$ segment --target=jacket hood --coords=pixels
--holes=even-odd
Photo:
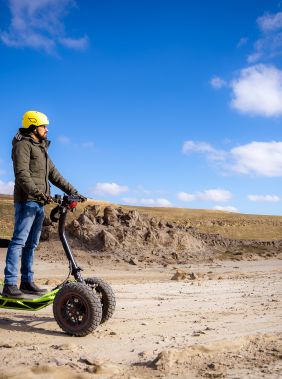
[[[48,148],[51,142],[51,141],[46,139],[41,142],[39,142],[35,141],[29,134],[24,135],[19,130],[14,137],[12,141],[12,146],[13,146],[17,143],[22,140],[27,140],[34,144],[35,145],[41,145],[46,148]]]

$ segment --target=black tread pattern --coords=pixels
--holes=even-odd
[[[71,335],[80,337],[88,335],[100,325],[102,316],[102,308],[100,300],[97,294],[90,290],[89,287],[84,284],[76,282],[70,282],[63,285],[56,295],[53,305],[53,311],[55,319],[62,330]],[[74,325],[73,326],[68,323],[64,314],[64,307],[67,300],[74,296],[77,296],[83,304],[86,311],[86,318],[82,324],[78,326]]]
[[[115,295],[110,285],[102,280],[102,279],[95,277],[90,277],[92,278],[87,278],[85,279],[85,283],[91,287],[91,288],[97,292],[101,299],[102,307],[102,318],[101,323],[105,322],[111,318],[115,310],[116,304]]]

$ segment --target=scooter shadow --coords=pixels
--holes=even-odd
[[[18,315],[15,319],[11,319],[6,317],[0,317],[0,328],[12,331],[24,332],[29,333],[33,332],[34,333],[43,334],[51,336],[59,336],[61,337],[63,336],[70,337],[63,332],[47,330],[49,329],[41,326],[48,322],[52,322],[56,323],[55,319],[51,317],[22,315]]]

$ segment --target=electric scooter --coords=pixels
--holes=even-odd
[[[50,217],[53,222],[58,222],[58,233],[69,263],[69,274],[67,279],[47,293],[41,296],[27,295],[22,299],[18,299],[5,297],[0,294],[0,308],[20,310],[35,311],[39,310],[53,303],[53,309],[54,317],[61,329],[68,334],[74,336],[85,336],[92,332],[101,324],[111,318],[114,312],[116,303],[114,293],[111,287],[106,282],[99,278],[94,277],[83,279],[81,273],[82,269],[77,264],[67,240],[65,233],[65,224],[68,212],[73,211],[77,205],[81,200],[76,196],[62,196],[56,195],[52,200],[57,203],[56,207],[52,209]],[[2,294],[3,281],[0,285],[0,291]],[[71,275],[74,279],[69,279]]]

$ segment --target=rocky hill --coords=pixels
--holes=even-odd
[[[138,264],[138,262],[151,263],[155,262],[165,264],[212,260],[216,258],[237,260],[242,259],[253,259],[257,257],[266,257],[280,256],[282,251],[282,240],[273,240],[267,241],[232,239],[216,233],[203,232],[186,220],[182,222],[170,221],[165,221],[159,218],[140,213],[136,210],[127,210],[121,207],[116,208],[109,206],[102,208],[98,205],[87,205],[79,216],[68,224],[67,230],[71,239],[83,248],[88,250],[93,254],[113,254],[123,260],[133,264]],[[41,240],[48,240],[57,238],[56,226],[46,217]]]

